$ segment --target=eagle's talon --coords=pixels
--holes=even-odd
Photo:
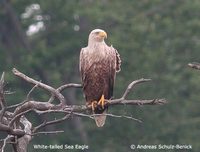
[[[95,110],[97,106],[97,101],[94,101],[91,103],[92,111],[96,111]]]
[[[105,104],[105,100],[104,95],[102,95],[100,101],[99,99],[98,105],[99,105],[104,109]]]

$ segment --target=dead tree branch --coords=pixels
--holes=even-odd
[[[65,115],[63,118],[60,119],[56,119],[48,122],[45,121],[41,124],[35,127],[33,130],[34,133],[38,131],[38,130],[47,126],[47,125],[56,124],[62,122],[67,119],[69,118],[70,114]]]
[[[10,138],[9,135],[3,140],[3,144],[0,150],[2,151],[0,152],[4,152],[5,147],[8,140]]]
[[[4,83],[4,72],[2,75],[0,82],[0,105],[1,109],[0,114],[0,131],[5,132],[9,135],[6,138],[0,141],[1,152],[3,152],[5,148],[8,143],[12,144],[14,151],[19,152],[27,152],[27,147],[32,138],[37,135],[42,134],[56,134],[64,131],[39,131],[49,125],[54,125],[62,122],[67,120],[71,115],[82,117],[87,117],[93,119],[96,114],[88,114],[88,111],[91,111],[91,106],[86,106],[85,104],[81,105],[67,105],[65,97],[60,93],[64,90],[68,88],[82,88],[81,84],[70,83],[61,86],[56,89],[53,87],[36,80],[32,78],[27,76],[16,69],[13,69],[13,74],[18,77],[27,82],[34,85],[32,89],[28,93],[25,100],[15,105],[7,106],[6,102],[4,97],[5,93],[3,89]],[[133,90],[136,85],[146,82],[150,81],[152,79],[145,79],[143,78],[138,80],[132,81],[128,86],[124,92],[121,98],[116,99],[106,100],[105,106],[111,107],[117,105],[134,105],[138,106],[143,105],[162,105],[168,102],[164,99],[137,100],[127,99],[128,94]],[[46,114],[51,115],[51,113],[60,113],[64,115],[59,118],[55,118],[52,120],[47,121],[43,121],[43,123],[33,126],[26,116],[30,112],[34,112],[39,115]],[[30,95],[36,88],[41,88],[48,92],[51,96],[48,101],[42,101],[30,100]],[[107,116],[119,118],[124,118],[133,120],[138,122],[142,122],[142,121],[131,116],[110,114],[106,114]],[[53,102],[56,97],[60,102],[57,104]],[[11,112],[8,110],[12,109],[15,111]],[[12,142],[8,142],[11,138]]]
[[[54,94],[58,99],[61,103],[61,104],[65,104],[66,101],[65,100],[64,96],[62,94],[52,87],[41,82],[35,80],[25,75],[17,70],[18,69],[13,68],[12,72],[15,73],[13,74],[28,82],[32,84],[36,85],[41,88],[46,90],[52,94]]]
[[[200,70],[200,63],[194,62],[190,63],[189,62],[188,66],[194,69],[199,70]]]

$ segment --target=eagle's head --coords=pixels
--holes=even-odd
[[[91,32],[89,35],[89,41],[88,39],[89,43],[92,42],[92,43],[97,42],[104,42],[104,39],[107,38],[107,34],[104,30],[100,29],[96,29],[92,31]]]

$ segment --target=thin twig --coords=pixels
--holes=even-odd
[[[23,102],[13,105],[7,107],[7,110],[12,109],[18,107],[19,107],[27,102],[28,102],[28,100],[24,100]]]
[[[10,122],[8,126],[11,127],[13,126],[14,122],[18,119],[23,115],[31,111],[32,110],[34,109],[29,109],[27,110],[22,112],[14,116],[14,117]]]
[[[42,114],[53,113],[69,113],[65,111],[61,109],[62,110],[51,110],[51,109],[43,111],[34,109],[35,112],[40,115]]]
[[[26,100],[25,100],[22,102],[18,104],[12,105],[7,107],[8,110],[14,108],[18,107],[24,104],[30,100],[30,95],[34,90],[34,89],[38,87],[38,84],[35,85],[35,86],[31,88],[31,89],[27,95]]]
[[[37,86],[39,87],[50,92],[50,93],[55,95],[63,105],[66,103],[64,96],[55,89],[52,87],[41,82],[37,81],[33,79],[18,71],[17,69],[13,68],[12,72],[15,73],[13,74],[28,82],[35,85],[39,85]]]
[[[54,134],[63,133],[65,131],[61,130],[59,131],[50,131],[38,132],[30,134],[30,136],[33,136],[41,134]],[[28,135],[29,135],[29,134],[28,133]]]
[[[129,119],[131,119],[138,122],[142,123],[142,121],[138,119],[134,118],[131,116],[121,115],[117,115],[109,113],[105,114],[102,114],[110,117],[124,118]],[[90,115],[82,113],[73,112],[74,115],[86,117],[93,119],[94,119],[94,116],[103,115],[101,114],[92,114]]]
[[[107,116],[120,118],[124,118],[129,119],[142,123],[142,121],[138,119],[131,117],[133,116],[120,115],[108,114],[104,114]]]
[[[26,100],[28,101],[30,99],[30,95],[34,90],[34,89],[38,87],[38,84],[35,84],[34,88],[33,86],[32,88],[27,95]],[[40,81],[39,81],[40,83],[42,82]]]
[[[64,89],[73,87],[74,88],[82,88],[82,85],[80,84],[71,83],[63,85],[56,89],[58,92],[62,92]],[[52,94],[48,102],[51,103],[52,103],[55,98],[55,96],[56,95]]]
[[[80,84],[71,83],[63,85],[56,89],[60,92],[62,92],[64,89],[73,87],[74,88],[82,88],[82,85]]]
[[[87,117],[91,119],[94,119],[94,115],[92,113],[91,115],[82,113],[74,112],[73,113],[73,114],[78,116]]]
[[[10,137],[9,135],[3,140],[3,144],[1,150],[0,148],[1,152],[5,152],[4,151],[7,141]]]
[[[55,124],[63,121],[69,118],[70,114],[66,114],[64,117],[56,120],[57,119],[47,122],[45,121],[41,124],[34,128],[32,132],[34,133],[38,130],[42,128],[47,126],[48,125]]]
[[[36,112],[40,114],[51,113],[67,113],[79,116],[87,117],[93,119],[94,119],[94,116],[99,115],[103,115],[101,114],[88,114],[77,112],[68,111],[62,110],[50,110],[46,111],[38,111]],[[133,120],[137,121],[141,123],[142,121],[138,119],[134,118],[132,116],[120,115],[108,114],[110,113],[104,115],[108,116],[122,118],[132,119]],[[40,125],[42,125],[47,124],[46,120],[45,122],[42,122],[44,123]]]
[[[134,81],[129,84],[127,88],[122,97],[122,99],[125,99],[133,87],[137,84],[145,82],[151,81],[151,79],[146,79],[142,78],[138,80],[136,80]]]

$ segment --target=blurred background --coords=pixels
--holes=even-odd
[[[97,152],[120,152],[131,151],[130,144],[188,144],[192,145],[193,151],[198,151],[200,148],[199,136],[200,138],[200,93],[200,73],[186,66],[190,62],[200,60],[200,0],[169,0],[165,1],[161,0],[142,0],[138,1],[128,0],[49,0],[45,1],[39,0],[0,0],[0,74],[5,70],[6,89],[15,93],[5,97],[9,105],[23,101],[32,86],[14,76],[11,71],[14,67],[33,78],[55,87],[71,82],[80,83],[80,78],[78,66],[79,62],[79,55],[81,48],[87,46],[87,42],[90,31],[96,28],[104,29],[108,34],[107,44],[112,45],[117,49],[121,56],[122,62],[122,70],[117,76],[114,92],[115,98],[120,97],[127,86],[133,80],[144,77],[153,79],[152,82],[138,85],[129,96],[130,99],[144,99],[165,98],[170,102],[166,105],[162,106],[127,106],[113,107],[109,109],[110,113],[121,115],[130,115],[143,121],[143,123],[121,118],[108,118],[103,128],[97,128],[93,120],[86,118],[80,118],[74,117],[61,124],[47,127],[46,130],[60,129],[64,129],[65,133],[56,135],[51,135],[36,136],[29,145],[29,152],[37,151],[33,148],[33,144],[84,144],[89,145],[89,150]],[[69,89],[64,92],[69,104],[84,104],[84,100],[81,89]],[[36,100],[47,101],[50,95],[39,89],[32,94],[32,98]],[[43,117],[39,117],[33,113],[27,117],[36,125],[44,119],[54,119],[53,115]]]

